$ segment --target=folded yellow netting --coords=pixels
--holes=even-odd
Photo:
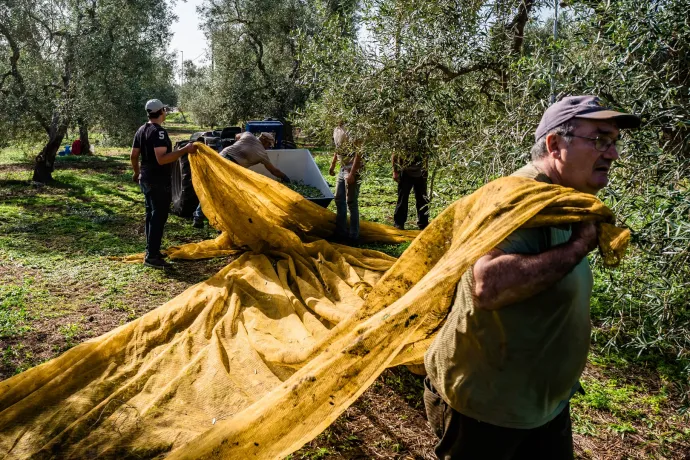
[[[202,146],[191,162],[195,186],[207,217],[223,234],[214,241],[182,246],[171,251],[178,258],[200,258],[236,251],[241,255],[212,278],[198,284],[143,317],[71,349],[59,357],[0,383],[0,453],[9,458],[149,458],[167,454],[172,458],[281,458],[308,442],[335,420],[387,366],[418,363],[448,311],[460,275],[478,258],[520,226],[556,225],[586,220],[601,222],[600,243],[606,264],[618,264],[629,239],[628,231],[612,227],[613,214],[595,197],[564,188],[517,177],[500,178],[450,206],[424,230],[398,260],[378,252],[331,244],[320,238],[333,231],[334,215],[277,183],[237,166]],[[363,224],[361,233],[366,240],[400,241],[409,235],[381,225]]]

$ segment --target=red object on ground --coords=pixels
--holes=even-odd
[[[72,154],[76,155],[80,155],[81,153],[81,140],[77,138],[72,144],[71,149]]]

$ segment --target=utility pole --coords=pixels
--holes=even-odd
[[[180,81],[180,86],[182,86],[184,82],[184,68],[183,51],[181,51],[181,62]]]
[[[555,77],[556,65],[556,61],[555,50],[552,53],[551,78],[551,93],[550,100],[551,104],[555,103],[556,91]],[[553,36],[554,48],[558,37],[558,5],[560,0],[554,0],[554,17],[553,32]]]

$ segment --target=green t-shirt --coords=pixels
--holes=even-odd
[[[473,273],[468,269],[457,286],[455,302],[447,319],[425,356],[425,367],[432,383],[446,402],[458,412],[486,423],[509,428],[529,429],[544,425],[560,413],[579,386],[578,382],[585,365],[589,348],[591,327],[589,311],[593,277],[586,257],[568,274],[548,289],[526,300],[492,311],[475,308],[472,297]],[[571,235],[571,228],[554,228],[518,229],[496,247],[507,253],[536,254],[568,241]],[[513,174],[550,183],[547,177],[530,164]]]

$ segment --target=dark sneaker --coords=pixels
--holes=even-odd
[[[193,227],[196,228],[204,228],[204,224],[203,220],[196,220],[196,218],[193,222]]]
[[[161,258],[149,258],[144,260],[144,265],[147,266],[157,269],[167,269],[172,267],[172,265]]]
[[[403,230],[404,230],[404,224],[402,225],[395,224],[393,225],[396,229]]]
[[[357,246],[359,243],[359,237],[348,237],[346,241],[346,245],[353,246]]]
[[[339,244],[347,244],[347,243],[349,239],[347,235],[337,234],[333,234],[329,239],[331,242]]]

